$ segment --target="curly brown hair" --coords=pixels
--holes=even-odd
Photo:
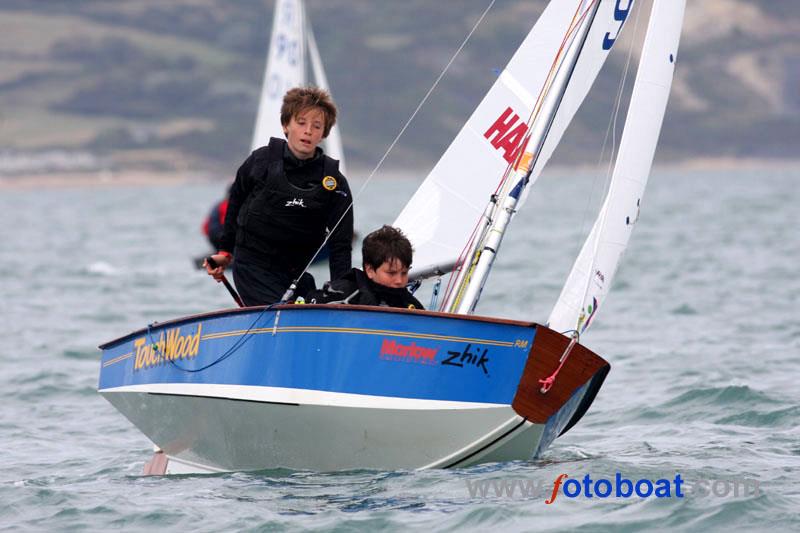
[[[317,87],[310,86],[292,88],[284,95],[281,110],[281,123],[284,127],[288,125],[292,117],[296,117],[302,112],[310,108],[319,108],[323,113],[325,120],[325,126],[323,134],[323,138],[327,137],[337,118],[337,108],[329,92]]]

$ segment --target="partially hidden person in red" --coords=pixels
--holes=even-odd
[[[202,231],[208,240],[214,250],[220,250],[222,246],[222,239],[224,228],[225,218],[227,211],[229,201],[227,197],[215,203],[202,225]]]

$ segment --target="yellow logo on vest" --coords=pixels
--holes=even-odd
[[[326,190],[331,191],[335,190],[337,187],[337,181],[334,177],[329,175],[330,176],[325,176],[322,181],[322,185]]]
[[[166,362],[184,358],[192,358],[198,355],[202,324],[198,324],[196,332],[181,335],[180,328],[162,331],[157,341],[146,344],[147,337],[138,338],[134,341],[135,353],[134,371],[140,370],[156,366]]]

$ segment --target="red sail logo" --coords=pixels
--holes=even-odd
[[[380,358],[389,360],[436,365],[435,357],[438,351],[438,348],[428,348],[416,345],[413,341],[407,345],[399,343],[393,340],[383,339],[380,354]]]
[[[511,107],[508,107],[483,135],[491,144],[495,148],[504,152],[504,158],[509,164],[513,164],[519,153],[528,130],[527,124],[521,121],[519,116],[513,111]]]

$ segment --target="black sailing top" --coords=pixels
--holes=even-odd
[[[292,154],[285,140],[272,138],[269,146],[254,151],[238,169],[235,181],[231,188],[221,250],[236,253],[237,249],[246,249],[249,257],[256,254],[271,264],[278,264],[296,275],[304,268],[328,231],[342,219],[328,240],[331,279],[337,279],[350,271],[353,230],[352,196],[346,179],[338,170],[338,163],[324,154],[318,146],[313,157],[302,161]]]

